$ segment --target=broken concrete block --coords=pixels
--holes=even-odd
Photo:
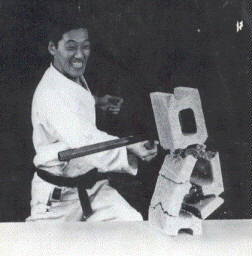
[[[167,154],[165,157],[163,164],[160,170],[159,174],[163,175],[167,178],[177,183],[183,183],[187,181],[190,181],[191,174],[197,160],[191,155],[184,157],[186,158],[179,157],[175,157],[172,155]]]
[[[176,236],[181,231],[187,229],[185,230],[190,230],[193,235],[200,235],[202,232],[202,220],[196,217],[192,214],[186,211],[182,210],[181,209],[180,213],[178,217],[171,216],[165,213],[161,205],[160,204],[155,207],[150,207],[149,210],[149,224],[161,230],[167,234],[171,236]]]
[[[183,209],[192,213],[196,216],[200,218],[205,219],[209,216],[222,204],[223,204],[224,200],[220,197],[214,195],[206,197],[195,204],[187,203],[183,203],[182,207]]]
[[[198,144],[203,144],[206,140],[208,136],[199,93],[197,89],[190,88],[184,87],[178,87],[174,89],[174,94],[155,92],[150,94],[155,120],[157,127],[159,137],[160,145],[165,149],[169,149],[172,151],[179,148],[184,149],[189,145]],[[193,117],[191,123],[194,123],[195,129],[189,133],[183,128],[184,126],[183,113],[188,113],[190,112]]]
[[[178,216],[185,196],[189,191],[190,190],[191,186],[190,182],[188,182],[180,184],[174,182],[168,179],[164,176],[163,175],[159,175],[155,188],[154,194],[153,194],[151,202],[151,206],[154,207],[161,202],[164,209],[167,213],[168,214],[172,216]]]
[[[208,162],[210,167],[208,174],[211,174],[209,175],[203,175],[203,173],[192,173],[191,180],[190,178],[191,183],[195,184],[202,187],[202,190],[204,195],[208,195],[213,194],[217,196],[221,194],[224,190],[222,176],[221,168],[220,164],[219,153],[217,152],[215,156],[211,159],[208,161],[205,160],[205,162]],[[197,167],[197,162],[196,165]]]

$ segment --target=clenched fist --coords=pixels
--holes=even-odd
[[[96,103],[96,107],[104,111],[107,111],[115,115],[117,115],[120,111],[123,101],[124,101],[123,98],[115,96],[107,95],[106,95],[102,97],[95,97]]]

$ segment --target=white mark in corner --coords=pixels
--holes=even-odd
[[[236,26],[237,32],[241,31],[243,27],[243,21],[237,21]]]

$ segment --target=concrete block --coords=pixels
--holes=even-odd
[[[220,197],[213,195],[211,196],[206,197],[202,200],[201,200],[195,204],[183,203],[183,204],[182,208],[192,213],[196,216],[200,218],[205,219],[209,216],[222,204],[223,204],[224,200]]]
[[[157,127],[159,137],[160,145],[165,149],[169,149],[172,151],[179,148],[184,149],[188,146],[194,144],[203,144],[206,140],[208,136],[199,93],[197,89],[190,88],[186,87],[178,87],[174,89],[174,94],[155,92],[150,94],[155,120]],[[193,112],[196,125],[196,132],[187,134],[182,132],[182,125],[184,125],[180,123],[179,113],[184,110],[190,110]]]
[[[172,216],[178,216],[185,196],[189,191],[191,187],[191,186],[190,182],[182,183],[183,184],[178,184],[166,178],[162,175],[159,175],[158,179],[156,184],[154,193],[152,197],[151,204],[152,207],[155,207],[157,204],[162,203],[162,206],[167,213],[168,214]]]
[[[210,166],[210,174],[212,175],[207,175],[207,177],[203,177],[202,175],[192,175],[190,181],[194,184],[201,186],[204,195],[208,195],[213,194],[217,196],[221,194],[224,190],[223,183],[221,168],[220,164],[219,153],[217,152],[215,156],[211,159],[209,160]]]
[[[160,170],[159,174],[163,175],[167,178],[177,183],[185,183],[186,181],[190,181],[191,174],[196,162],[198,160],[191,155],[186,156],[185,158],[177,157],[173,157],[173,155],[166,154],[163,164]]]
[[[171,236],[177,236],[180,231],[185,230],[185,229],[190,230],[193,235],[201,235],[202,231],[202,220],[196,217],[192,214],[186,211],[182,210],[180,212],[179,216],[177,217],[172,216],[168,215],[164,212],[162,207],[159,204],[158,206],[149,208],[149,224],[154,227],[162,231]]]

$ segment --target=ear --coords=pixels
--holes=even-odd
[[[56,51],[56,47],[53,41],[49,41],[48,48],[49,53],[53,56],[55,55]]]

